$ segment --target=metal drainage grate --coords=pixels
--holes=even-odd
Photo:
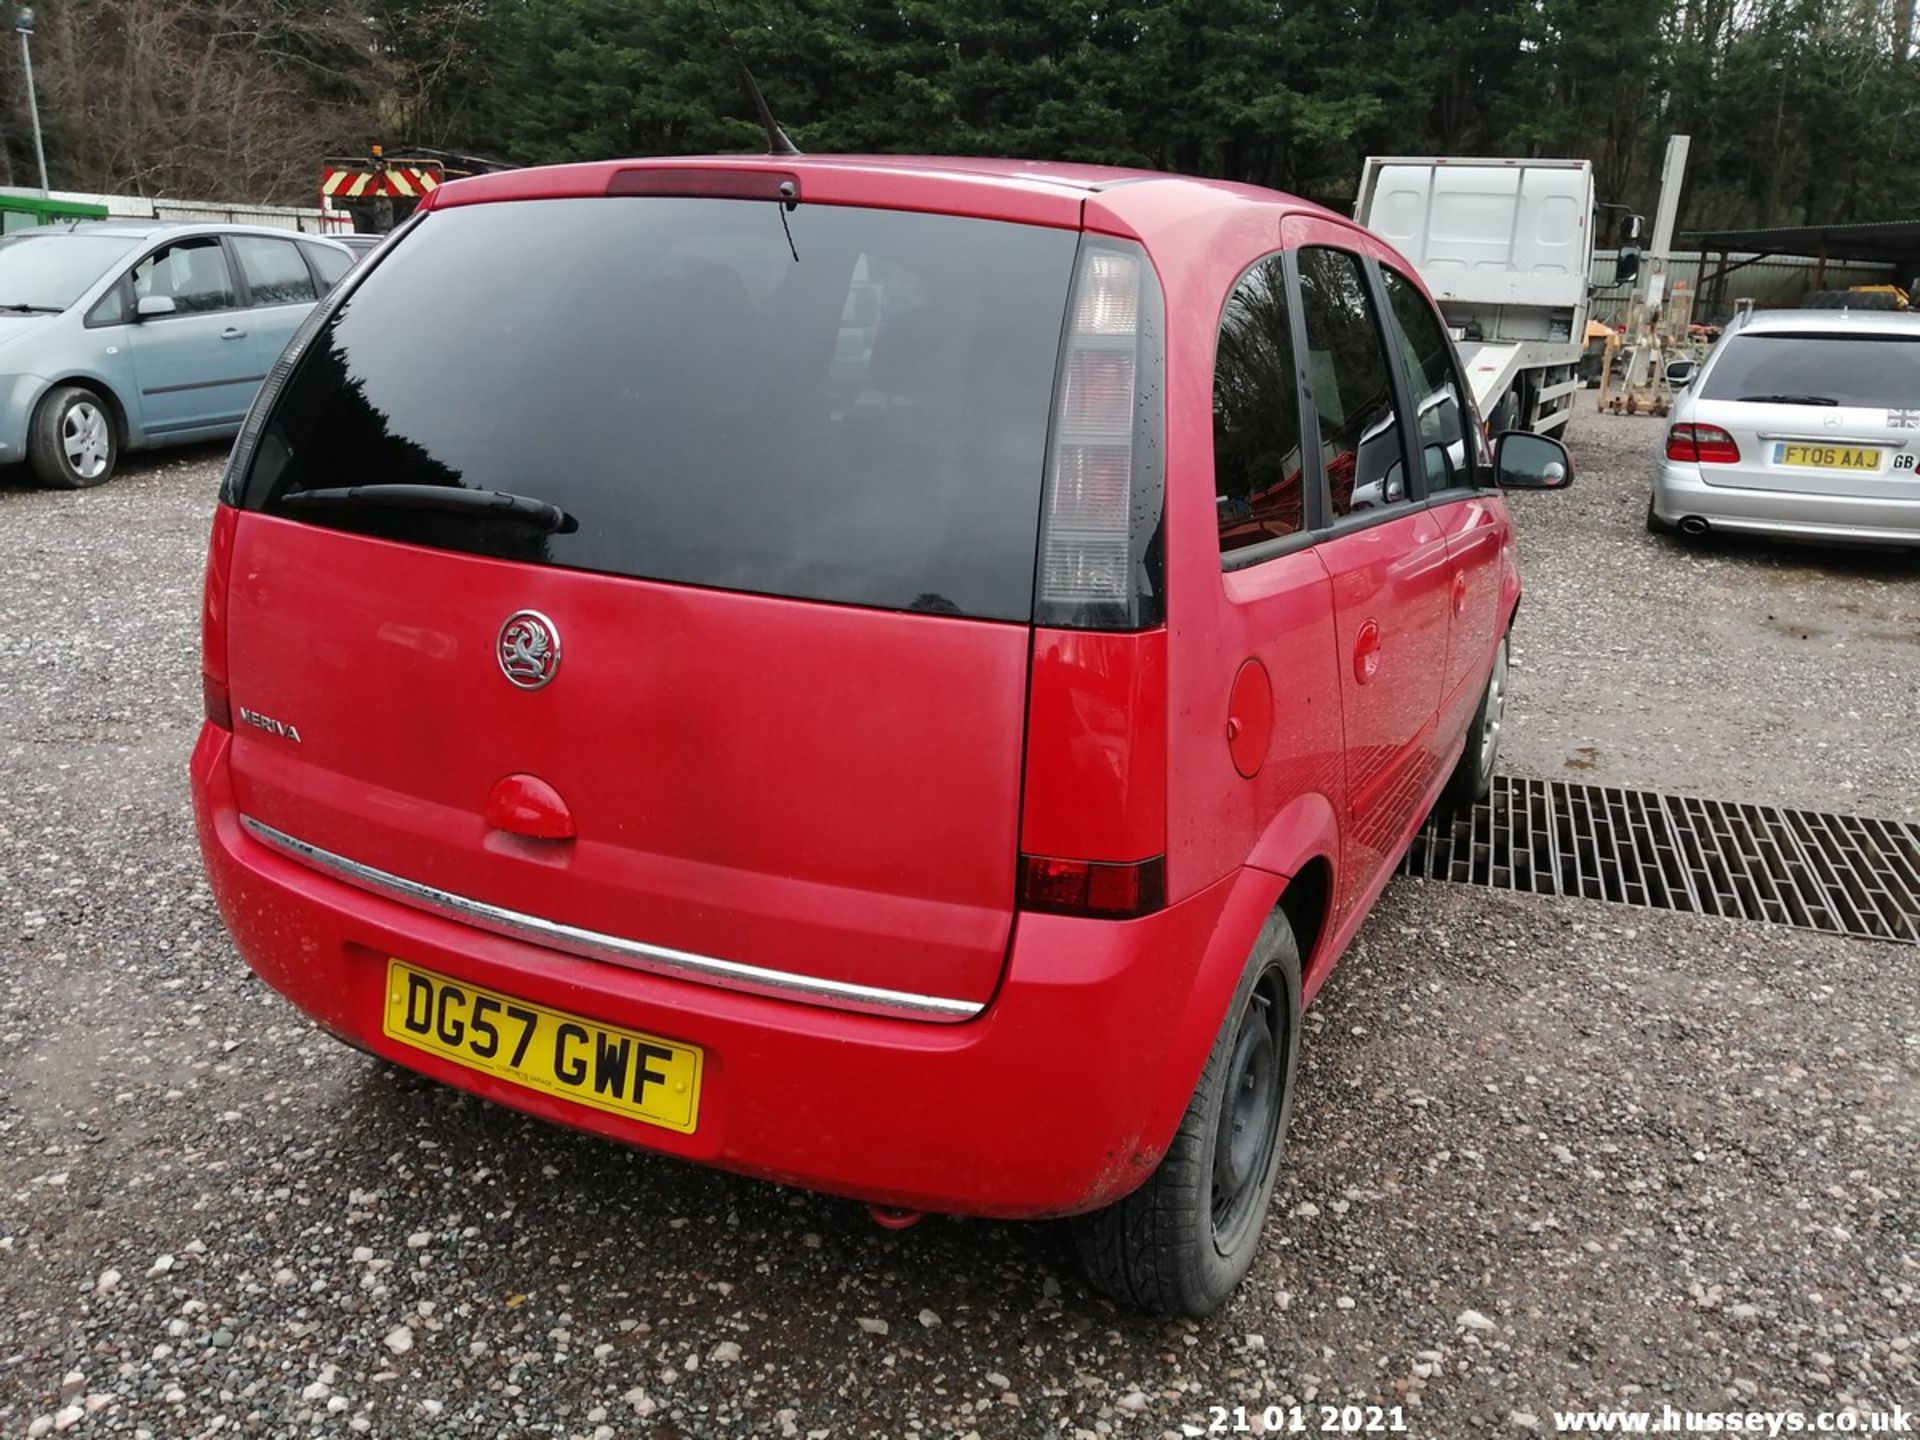
[[[1417,834],[1400,868],[1403,874],[1541,894],[1568,896],[1781,924],[1854,936],[1920,944],[1920,825],[1565,782],[1497,776],[1489,800],[1456,817],[1434,819]]]

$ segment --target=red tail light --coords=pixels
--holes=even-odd
[[[1165,903],[1164,857],[1122,864],[1081,861],[1023,854],[1021,861],[1019,905],[1025,911],[1096,918],[1119,919],[1136,917],[1162,908]]]
[[[1665,452],[1668,459],[1687,462],[1729,464],[1738,463],[1741,457],[1738,445],[1730,434],[1720,427],[1702,424],[1679,423],[1672,426],[1668,433]]]
[[[1045,488],[1035,614],[1036,624],[1088,629],[1139,630],[1158,624],[1164,614],[1159,534],[1164,489],[1161,300],[1156,274],[1143,251],[1127,242],[1088,236],[1080,254],[1059,381]]]
[[[1157,630],[1129,633],[1082,630],[1035,630],[1029,679],[1028,720],[1019,852],[1030,858],[1021,865],[1022,894],[1039,897],[1048,877],[1037,865],[1060,866],[1057,884],[1069,884],[1076,865],[1085,872],[1090,898],[1097,870],[1122,870],[1141,857],[1161,855],[1167,850],[1168,734],[1167,633]],[[1028,909],[1058,908],[1035,899]],[[1072,860],[1042,860],[1032,857],[1076,857]],[[1084,913],[1076,899],[1070,913]]]
[[[215,507],[203,592],[202,631],[202,679],[205,720],[226,729],[233,729],[228,684],[226,621],[228,588],[238,511],[224,502]]]
[[[228,731],[233,728],[229,693],[225,684],[203,671],[202,680],[204,714],[206,721]]]

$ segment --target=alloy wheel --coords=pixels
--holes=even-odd
[[[107,418],[98,405],[82,399],[71,405],[62,419],[62,449],[69,466],[80,479],[91,481],[99,478],[108,466],[111,449]]]
[[[1480,766],[1482,775],[1491,775],[1501,736],[1508,670],[1508,640],[1503,637],[1498,647],[1487,689],[1480,740]]]

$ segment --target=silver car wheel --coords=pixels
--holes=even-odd
[[[1483,776],[1491,776],[1500,741],[1507,684],[1509,643],[1504,636],[1497,649],[1493,667],[1486,691],[1480,740],[1480,771]]]
[[[77,476],[84,480],[98,479],[107,468],[111,449],[107,418],[98,405],[82,400],[70,405],[62,420],[62,446],[67,462]]]

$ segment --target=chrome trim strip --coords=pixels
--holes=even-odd
[[[583,958],[615,961],[636,968],[794,999],[922,1018],[967,1019],[984,1011],[984,1003],[918,994],[779,971],[584,929],[450,893],[352,860],[299,839],[242,813],[238,820],[249,834],[272,848],[372,892],[399,899],[509,938],[528,940]]]

